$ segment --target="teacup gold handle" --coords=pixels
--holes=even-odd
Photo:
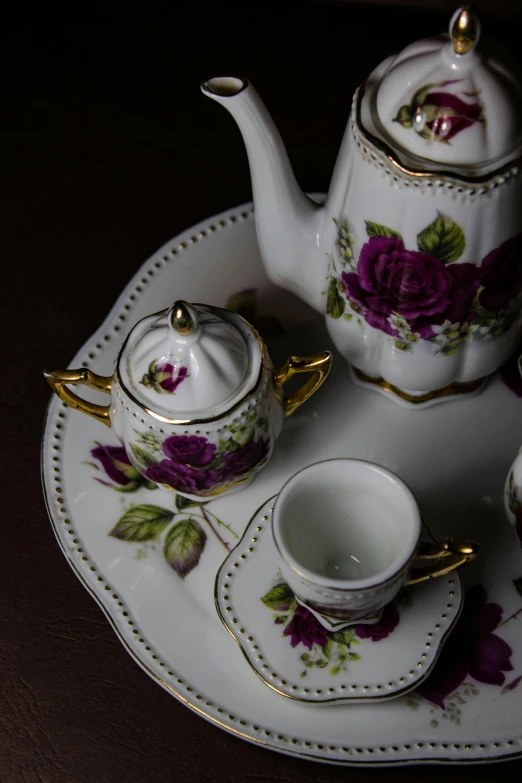
[[[291,378],[296,374],[303,373],[312,373],[311,377],[296,391],[284,400],[285,415],[288,417],[320,387],[330,372],[332,360],[332,355],[330,351],[325,351],[310,357],[291,356],[285,363],[274,375],[274,381],[276,388],[280,388]]]
[[[86,385],[90,388],[107,393],[111,392],[112,377],[98,375],[86,368],[75,370],[60,370],[48,369],[44,370],[44,377],[60,399],[72,408],[85,413],[110,427],[109,405],[104,406],[86,401],[67,388],[66,384],[79,384]]]
[[[410,586],[445,574],[475,559],[478,553],[479,545],[472,541],[462,541],[446,538],[439,542],[420,542],[416,556],[416,560],[429,561],[426,566],[414,566],[411,571],[411,577],[408,582]]]

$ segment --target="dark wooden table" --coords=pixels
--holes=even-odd
[[[157,246],[196,222],[252,197],[242,139],[229,115],[199,94],[199,81],[217,72],[247,74],[265,98],[285,140],[300,183],[310,191],[326,190],[356,85],[383,56],[415,39],[447,28],[447,14],[368,4],[261,2],[243,4],[150,3],[140,9],[88,4],[69,6],[63,17],[42,3],[39,10],[21,5],[16,16],[2,22],[0,54],[0,151],[2,251],[2,472],[2,588],[0,594],[0,783],[170,783],[175,781],[316,782],[369,779],[383,781],[484,780],[493,774],[520,781],[522,762],[511,762],[499,768],[475,767],[372,770],[334,768],[281,756],[232,737],[202,720],[164,692],[128,657],[99,609],[75,577],[58,548],[44,509],[39,471],[41,429],[50,394],[40,373],[48,363],[64,367],[103,319],[125,283]],[[520,57],[521,18],[485,18],[485,27]]]

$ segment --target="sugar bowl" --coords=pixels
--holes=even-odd
[[[99,376],[87,368],[75,370],[45,370],[44,375],[54,392],[71,407],[87,414],[109,426],[124,446],[130,461],[146,478],[190,498],[205,498],[244,488],[268,461],[284,421],[322,385],[330,370],[332,358],[328,350],[311,357],[291,356],[279,370],[274,369],[266,347],[257,331],[239,315],[217,307],[176,301],[172,307],[146,317],[135,325],[120,349],[113,376]],[[110,404],[102,405],[84,400],[67,386],[79,384],[110,394]],[[286,381],[298,372],[311,374],[304,384],[286,398],[281,389]]]

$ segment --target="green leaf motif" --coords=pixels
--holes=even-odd
[[[513,582],[514,586],[518,593],[522,596],[522,577],[519,577],[513,580]]]
[[[345,311],[345,301],[338,288],[338,283],[337,278],[333,277],[329,280],[327,296],[327,314],[334,319],[339,319]]]
[[[402,237],[399,233],[394,230],[382,225],[375,223],[371,221],[365,221],[366,230],[368,237],[380,237],[397,238],[403,241]]]
[[[355,641],[355,633],[351,628],[346,628],[346,629],[339,631],[333,633],[331,639],[335,642],[339,644],[343,644],[348,646]]]
[[[178,512],[182,513],[187,509],[205,506],[209,501],[196,501],[185,497],[179,494],[176,494],[175,499],[175,505]]]
[[[173,525],[169,530],[165,538],[163,552],[165,558],[172,569],[183,579],[198,565],[202,553],[206,542],[207,536],[201,525],[194,518],[189,518]]]
[[[156,459],[151,455],[146,450],[139,446],[135,444],[131,444],[130,447],[134,456],[139,463],[145,467],[148,467],[149,465],[156,464]]]
[[[157,539],[172,519],[174,515],[172,511],[158,506],[147,504],[134,506],[124,513],[115,526],[110,532],[109,535],[123,541],[136,542],[144,542]]]
[[[465,247],[465,236],[461,227],[449,217],[439,212],[437,218],[417,235],[418,250],[430,255],[447,264],[455,262],[463,254]]]
[[[261,598],[262,601],[267,607],[276,611],[287,611],[295,600],[294,593],[285,582],[274,587]]]
[[[425,102],[427,96],[431,89],[439,86],[439,83],[429,83],[424,85],[419,89],[415,92],[412,98],[411,105],[414,110]]]
[[[328,638],[327,643],[322,646],[322,650],[323,654],[327,660],[328,661],[330,661],[332,652],[333,651],[334,643],[331,638]]]

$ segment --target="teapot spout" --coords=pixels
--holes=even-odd
[[[322,208],[302,191],[296,180],[285,148],[280,135],[269,113],[254,88],[247,80],[234,77],[217,77],[204,82],[201,87],[203,93],[225,107],[235,119],[242,134],[247,151],[251,173],[257,235],[262,257],[268,274],[273,282],[291,290],[317,310],[324,310],[321,292],[324,269],[310,255],[310,248],[317,248],[321,234]]]

